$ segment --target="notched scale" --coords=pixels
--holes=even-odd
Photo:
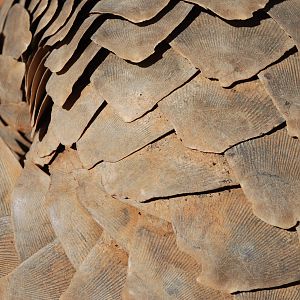
[[[225,155],[248,200],[252,203],[254,214],[269,224],[284,228],[290,228],[296,224],[300,217],[300,164],[299,160],[300,144],[298,140],[290,137],[285,128],[269,135],[242,143],[226,151]]]
[[[188,1],[199,5],[214,12],[218,15],[226,19],[233,20],[238,20],[238,19],[242,20],[246,19],[251,18],[254,12],[265,7],[269,0],[239,0],[235,1],[229,0],[190,0]]]
[[[25,52],[29,45],[31,41],[32,35],[30,31],[30,19],[29,15],[27,11],[21,4],[16,4],[9,10],[3,33],[5,37],[3,45],[2,54],[6,56],[10,56],[17,59]]]
[[[96,70],[91,77],[91,81],[94,86],[102,97],[109,103],[117,114],[126,122],[130,122],[140,117],[153,108],[156,103],[175,89],[180,86],[193,76],[198,71],[188,61],[171,49],[164,53],[161,59],[147,67],[143,67],[138,65],[130,64],[113,54],[109,54]]]
[[[157,45],[169,36],[174,29],[185,19],[193,7],[193,5],[183,2],[179,2],[174,8],[163,16],[157,22],[143,26],[139,25],[120,19],[107,19],[99,28],[92,37],[92,40],[99,45],[113,52],[118,56],[124,59],[134,62],[141,62],[152,54],[153,54]]]
[[[75,274],[71,281],[70,285],[60,298],[62,300],[102,299],[113,299],[117,300],[122,299],[121,296],[122,289],[127,275],[127,254],[112,243],[109,244],[104,242],[102,238],[100,238],[96,245],[92,249]]]
[[[156,0],[152,1],[144,0],[120,0],[117,2],[113,0],[102,0],[95,5],[91,11],[91,13],[105,13],[117,15],[122,17],[132,22],[137,23],[145,21],[151,19],[157,15],[171,0]]]
[[[102,176],[102,184],[107,192],[117,198],[123,199],[126,198],[139,201],[143,201],[153,198],[170,196],[180,194],[202,192],[236,184],[235,180],[231,174],[226,161],[223,156],[216,154],[208,154],[188,149],[177,139],[175,133],[150,145],[120,161],[115,163],[110,163],[104,162],[97,165],[94,169],[98,169]]]
[[[199,69],[205,77],[218,79],[221,85],[227,87],[238,81],[250,78],[269,65],[280,58],[287,51],[294,46],[294,42],[280,27],[274,20],[270,19],[261,20],[259,25],[248,27],[235,27],[216,17],[202,11],[199,16],[182,32],[171,42],[171,46],[182,55],[190,60]]]
[[[274,287],[298,281],[300,277],[299,269],[300,257],[300,246],[296,232],[288,232],[265,223],[252,214],[251,206],[240,188],[234,190],[211,194],[207,196],[192,196],[179,199],[172,199],[171,205],[172,223],[177,236],[177,243],[181,249],[196,259],[202,268],[197,281],[203,284],[219,290],[230,292],[243,291]]]
[[[0,298],[10,300],[20,299],[24,300],[39,299],[51,300],[54,299],[59,299],[60,295],[67,289],[73,276],[75,271],[64,252],[62,247],[57,239],[43,248],[20,265],[6,277],[0,279]]]
[[[12,219],[14,227],[14,231],[16,247],[21,262],[23,262],[42,248],[55,239],[55,235],[48,216],[48,210],[46,206],[46,194],[48,191],[50,183],[50,177],[31,162],[26,162],[21,174],[17,181],[12,193],[11,200]],[[33,185],[37,187],[37,189],[33,189]]]
[[[281,1],[273,6],[268,12],[269,15],[288,33],[293,39],[296,43],[299,50],[300,46],[300,2],[297,0],[287,0],[285,1]]]
[[[81,136],[85,130],[91,120],[104,101],[97,91],[93,86],[89,84],[82,91],[80,96],[69,110],[64,109],[56,105],[53,105],[51,116],[53,120],[53,129],[55,134],[59,140],[61,144],[70,146],[78,140]],[[94,139],[93,143],[97,143],[98,141]]]
[[[281,113],[287,122],[287,130],[290,135],[296,137],[300,138],[300,88],[299,90],[300,82],[300,56],[297,52],[277,64],[273,65],[259,73],[259,77],[273,100],[275,105]]]
[[[284,121],[272,102],[272,101],[258,80],[247,83],[242,83],[238,85],[232,90],[228,90],[221,87],[217,81],[210,81],[200,75],[194,79],[175,91],[164,99],[158,103],[159,107],[173,125],[177,133],[187,147],[206,152],[212,152],[219,153],[223,152],[231,146],[249,138],[257,136],[269,131]]]
[[[115,162],[120,160],[134,152],[142,148],[153,141],[166,134],[173,129],[171,125],[158,109],[150,112],[141,118],[129,123],[124,122],[113,110],[109,105],[104,108],[93,122],[87,129],[78,142],[76,143],[79,156],[83,164],[86,168],[90,168],[98,162],[104,160],[104,161]]]
[[[180,299],[184,300],[195,299],[202,299],[213,300],[215,299],[226,300],[233,299],[231,295],[214,290],[197,283],[196,278],[201,269],[194,259],[185,253],[179,250],[176,244],[176,239],[170,223],[148,216],[140,216],[136,231],[133,237],[132,247],[129,253],[128,272],[127,278],[123,294],[125,299],[143,299],[147,294],[158,296],[153,299]]]

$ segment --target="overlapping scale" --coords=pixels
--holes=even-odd
[[[26,133],[29,133],[31,128],[30,125],[30,117],[28,105],[24,102],[14,103],[7,103],[5,102],[0,104],[1,116],[1,117],[5,122],[16,130]]]
[[[171,49],[164,53],[161,59],[146,68],[138,65],[130,64],[116,56],[110,53],[98,68],[91,77],[91,81],[100,94],[112,107],[120,116],[125,122],[130,122],[140,117],[153,108],[155,104],[174,90],[190,79],[197,71],[187,60],[180,56]]]
[[[300,185],[300,165],[299,161],[300,145],[299,141],[290,137],[284,128],[270,135],[242,143],[228,150],[225,155],[230,165],[246,196],[252,204],[254,214],[269,224],[284,228],[290,228],[296,224],[300,217],[300,203],[299,199]]]
[[[279,1],[272,6],[268,13],[286,32],[291,36],[296,43],[298,48],[300,47],[300,4],[298,0],[287,0],[285,1]]]
[[[42,16],[46,9],[48,5],[48,0],[40,0],[38,4],[33,12],[32,17],[32,22],[36,21],[38,18]]]
[[[30,31],[30,19],[29,15],[27,11],[23,6],[19,4],[15,4],[9,11],[5,25],[3,33],[5,37],[2,52],[2,54],[6,56],[10,56],[16,59],[20,57],[23,52],[25,52],[29,45],[30,44],[32,35]],[[9,33],[14,32],[14,35]]]
[[[119,0],[117,3],[113,0],[102,0],[100,3],[100,1],[95,5],[91,11],[93,13],[107,13],[116,15],[121,16],[130,21],[136,23],[142,22],[151,19],[157,15],[171,0],[156,0],[152,1],[142,0]]]
[[[153,54],[157,45],[169,36],[174,29],[185,19],[193,7],[191,4],[180,1],[174,8],[163,16],[156,22],[145,26],[137,25],[121,19],[107,19],[99,28],[92,37],[92,40],[99,45],[115,53],[119,57],[134,62],[141,62],[152,54]]]
[[[102,174],[102,183],[105,189],[109,194],[121,199],[131,199],[139,201],[143,201],[153,198],[166,197],[179,194],[202,192],[236,184],[236,181],[231,174],[226,161],[221,155],[215,154],[208,154],[191,150],[184,147],[174,134],[169,136],[150,145],[122,160],[115,163],[101,163],[94,167]]]
[[[51,184],[46,197],[50,220],[55,233],[64,249],[73,266],[77,269],[101,236],[102,230],[100,226],[96,223],[88,212],[77,199],[76,189],[78,185],[73,176],[68,172],[63,171],[66,166],[62,166],[62,170],[52,170],[51,177]],[[60,155],[64,156],[64,153]]]
[[[10,215],[10,196],[13,188],[17,180],[20,175],[22,169],[19,163],[5,143],[0,137],[0,217],[2,217]]]
[[[205,197],[194,196],[183,198],[179,201],[175,199],[171,202],[172,221],[177,237],[179,247],[191,255],[201,264],[202,268],[198,281],[213,288],[230,292],[243,291],[278,286],[299,280],[300,247],[296,233],[285,231],[267,224],[253,215],[250,206],[240,188],[228,192],[216,193]]]
[[[75,271],[68,259],[62,247],[59,242],[56,240],[43,248],[24,262],[6,277],[0,279],[0,298],[7,300],[58,300],[60,296],[68,287]]]
[[[14,0],[6,0],[5,2],[4,0],[2,7],[1,5],[0,16],[0,32],[2,33],[4,28],[5,20],[6,22],[7,15],[10,9],[14,2]]]
[[[55,104],[59,106],[63,106],[70,95],[71,95],[73,87],[76,82],[83,73],[85,69],[89,63],[94,57],[100,49],[101,47],[92,42],[90,43],[84,52],[80,56],[78,59],[65,73],[61,74],[53,73],[47,83],[46,88],[47,93],[52,99]]]
[[[93,15],[85,19],[72,39],[69,44],[65,44],[58,48],[53,50],[50,54],[45,63],[45,66],[49,68],[52,72],[60,72],[70,59],[76,50],[81,39],[88,29],[98,17],[97,15]]]
[[[83,90],[79,98],[69,110],[64,109],[54,104],[52,110],[53,125],[53,129],[55,133],[61,144],[70,146],[78,140],[88,126],[88,125],[92,118],[103,103],[104,101],[95,88],[91,85],[87,85]],[[91,125],[95,124],[94,121]]]
[[[195,149],[206,152],[212,152],[219,153],[224,151],[233,145],[245,140],[262,134],[269,131],[284,121],[273,104],[271,99],[265,91],[259,81],[254,81],[237,85],[234,90],[227,90],[222,88],[218,82],[208,80],[200,75],[168,96],[159,103],[160,108],[174,126],[175,130],[186,146]]]
[[[250,1],[246,0],[234,0],[236,1],[228,0],[190,0],[190,2],[197,4],[216,13],[218,15],[226,19],[232,20],[232,19],[236,20],[238,19],[242,20],[247,19],[252,17],[253,13],[260,9],[264,8],[269,1],[270,0],[254,0]]]
[[[55,29],[59,29],[51,36],[50,36],[45,45],[52,46],[59,42],[64,40],[67,35],[74,24],[75,21],[79,14],[81,14],[84,7],[89,1],[90,0],[84,0],[80,2],[77,2],[73,0],[69,0],[71,1],[66,1],[62,9],[60,16],[56,19]],[[59,24],[61,26],[58,28]],[[46,33],[46,31],[44,35],[45,37]],[[52,31],[53,34],[53,28],[51,31]],[[73,10],[72,14],[71,12]]]
[[[75,175],[78,182],[77,195],[80,202],[100,225],[123,249],[130,250],[131,240],[134,233],[139,211],[135,208],[127,204],[120,202],[104,192],[101,183],[101,177],[95,172],[85,170],[81,170]]]
[[[60,298],[62,300],[102,299],[109,300],[121,300],[121,293],[127,274],[127,254],[116,246],[118,245],[111,244],[107,245],[100,239],[80,266],[78,270],[75,274],[68,288]]]
[[[12,153],[18,160],[19,156],[24,156],[26,152],[30,146],[30,142],[15,129],[9,125],[7,126],[3,123],[1,119],[0,120],[0,137],[13,153]]]
[[[35,31],[35,36],[50,24],[51,21],[55,15],[56,11],[58,7],[58,0],[51,0],[47,9],[45,13],[41,19],[40,20]]]
[[[11,199],[12,203],[12,217],[17,251],[21,261],[24,261],[56,238],[50,222],[46,205],[46,193],[48,192],[50,183],[50,177],[32,163],[27,162],[14,188]],[[35,185],[36,189],[33,188]]]
[[[124,294],[132,296],[126,299],[141,299],[138,297],[149,294],[149,288],[151,294],[159,296],[157,299],[213,299],[231,299],[231,295],[202,286],[196,281],[196,277],[201,268],[194,259],[178,249],[174,235],[170,224],[160,220],[148,217],[144,217],[139,219],[137,229],[134,235],[128,263],[128,272]]]
[[[65,23],[69,17],[72,10],[72,8],[74,4],[74,0],[67,0],[65,1],[64,1],[63,5],[57,17],[45,31],[42,36],[41,39],[42,40],[53,35],[60,30],[60,29]]]
[[[249,27],[235,27],[216,17],[212,16],[205,12],[201,12],[199,16],[183,31],[171,42],[172,47],[182,55],[190,60],[199,69],[205,77],[218,79],[221,85],[227,87],[238,81],[247,79],[252,77],[267,66],[279,59],[287,51],[293,47],[294,43],[275,21],[268,19],[261,20],[259,24]]]
[[[19,261],[18,255],[15,248],[14,232],[11,220],[9,216],[4,216],[6,217],[0,217],[0,278],[7,275],[12,271],[18,266],[20,262]],[[1,286],[0,284],[0,288],[1,290]]]
[[[24,76],[25,70],[25,64],[14,59],[8,56],[0,55],[0,66],[1,64],[0,73],[0,96],[1,102],[17,103],[22,101],[23,97],[21,87]]]
[[[300,137],[300,92],[299,88],[300,84],[300,58],[298,52],[280,62],[267,68],[258,75],[263,84],[265,85],[266,89],[271,96],[276,106],[286,120],[288,133],[292,136]]]
[[[95,120],[89,127],[77,143],[76,143],[80,159],[85,167],[90,168],[98,162],[104,160],[104,161],[115,162],[120,160],[169,132],[173,129],[172,126],[158,109],[150,112],[142,118],[130,123],[124,122],[113,110],[110,106],[106,106],[100,113]]]

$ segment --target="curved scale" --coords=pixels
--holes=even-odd
[[[38,5],[35,9],[33,13],[32,20],[33,23],[34,21],[43,14],[46,9],[48,5],[48,2],[49,0],[40,0],[39,4]],[[51,1],[53,0],[50,0]]]
[[[237,19],[243,20],[246,19],[251,18],[254,12],[265,7],[269,0],[250,0],[252,1],[246,0],[188,0],[191,2],[199,5],[214,12],[218,15],[226,19],[232,20]]]
[[[106,13],[121,16],[130,21],[136,23],[142,22],[151,19],[159,13],[171,0],[156,0],[152,1],[144,0],[120,0],[117,2],[113,0],[101,0],[95,5],[91,11],[93,13]]]
[[[115,162],[120,160],[138,150],[169,132],[173,129],[171,125],[161,113],[158,109],[148,113],[145,116],[130,123],[124,122],[113,110],[110,106],[106,106],[100,113],[91,125],[87,129],[78,142],[76,143],[79,156],[83,164],[86,168],[90,168],[98,162],[103,160],[104,161]]]
[[[61,27],[47,40],[46,45],[51,46],[55,45],[57,42],[61,41],[65,38],[72,27],[75,21],[75,20],[80,13],[82,9],[89,0],[84,0],[80,1],[74,10],[72,14],[71,13],[71,5],[76,5],[76,1],[74,4],[74,0],[70,1],[66,1],[61,14],[57,21]],[[64,21],[64,24],[61,22]],[[69,15],[66,14],[68,13]]]
[[[75,63],[63,74],[52,73],[46,85],[46,89],[47,93],[52,99],[55,104],[62,107],[69,96],[72,92],[73,87],[75,83],[83,73],[85,69],[89,63],[101,48],[101,47],[92,42],[91,42]]]
[[[240,183],[246,196],[252,204],[254,213],[265,222],[272,225],[284,228],[289,228],[295,225],[300,219],[300,163],[298,158],[300,153],[300,145],[299,141],[290,137],[287,133],[285,128],[270,135],[242,143],[228,150],[225,155],[237,179]]]
[[[99,93],[112,107],[119,116],[126,122],[130,122],[140,117],[152,108],[159,101],[175,89],[185,83],[188,79],[194,75],[197,71],[188,61],[170,49],[163,56],[160,60],[146,68],[144,68],[138,65],[130,64],[123,60],[113,54],[109,54],[106,58],[100,65],[94,73],[91,78],[92,83]]]
[[[75,272],[75,271],[64,252],[64,251],[59,242],[55,240],[36,253],[24,262],[6,277],[0,280],[0,298],[7,300],[58,300],[60,296],[67,288]]]
[[[59,48],[52,50],[50,54],[45,63],[45,66],[51,70],[53,72],[60,72],[72,56],[76,50],[78,46],[80,40],[88,29],[92,24],[98,17],[97,15],[92,15],[84,20],[83,22],[69,44],[65,44],[63,45]]]
[[[53,18],[55,14],[58,7],[58,0],[51,0],[46,12],[40,20],[35,31],[35,36],[49,24]]]
[[[135,231],[139,211],[135,208],[127,204],[125,204],[105,193],[103,188],[101,185],[101,177],[97,172],[84,170],[80,170],[75,173],[75,177],[78,182],[77,195],[80,202],[89,212],[101,227],[124,249],[128,252],[130,250],[132,237]]]
[[[128,272],[124,294],[131,295],[131,299],[142,299],[137,297],[140,294],[145,295],[150,288],[152,294],[158,295],[158,299],[164,299],[168,300],[175,299],[187,300],[194,299],[199,299],[216,300],[214,299],[227,300],[232,299],[231,295],[214,290],[197,283],[196,277],[201,268],[193,258],[178,249],[174,235],[170,224],[152,217],[142,216],[139,220],[136,231],[133,237],[132,246],[129,253]]]
[[[0,31],[2,34],[4,26],[7,16],[8,13],[11,7],[14,3],[14,0],[5,0],[4,2],[3,0],[3,5],[1,6],[0,13]]]
[[[99,45],[115,53],[118,57],[135,62],[141,62],[152,54],[153,54],[156,46],[170,35],[173,30],[185,19],[193,7],[192,5],[180,1],[175,7],[158,21],[152,24],[144,26],[136,25],[130,22],[119,19],[107,19],[94,34],[91,39]]]
[[[277,110],[272,101],[258,80],[247,83],[242,83],[238,85],[232,90],[228,90],[221,87],[218,82],[209,80],[199,75],[199,76],[175,91],[160,102],[159,107],[173,125],[177,133],[187,147],[206,152],[222,153],[231,146],[240,142],[267,132],[284,121]]]
[[[85,130],[94,115],[101,106],[104,101],[93,86],[89,84],[83,90],[79,98],[74,104],[70,110],[64,109],[56,105],[53,106],[51,117],[53,118],[53,129],[55,133],[61,144],[70,146],[74,143],[77,142]],[[97,140],[92,142],[97,144]],[[91,125],[95,124],[95,121]]]
[[[269,65],[280,58],[288,50],[294,46],[294,42],[280,27],[276,22],[271,19],[260,20],[260,24],[252,27],[235,27],[218,18],[202,12],[192,23],[171,42],[171,46],[182,55],[190,60],[199,69],[205,77],[218,79],[221,85],[227,87],[238,81],[250,78]]]
[[[102,184],[107,192],[117,198],[143,201],[154,198],[165,197],[180,194],[202,192],[236,184],[235,180],[230,173],[228,166],[223,156],[215,154],[209,154],[191,150],[184,147],[174,134],[171,135],[152,144],[116,163],[101,163],[96,166],[102,176]]]
[[[0,106],[1,114],[1,118],[9,125],[16,130],[26,133],[29,133],[31,128],[30,125],[30,117],[28,105],[24,102],[19,102],[21,103],[1,103]]]
[[[14,233],[11,218],[8,216],[5,217],[0,217],[0,278],[7,275],[17,267],[20,263],[15,247]],[[1,286],[0,284],[0,288],[1,290]]]
[[[31,256],[56,238],[48,216],[48,210],[46,206],[46,194],[48,191],[50,183],[50,177],[31,162],[27,162],[14,188],[11,199],[12,218],[14,226],[14,231],[17,251],[21,261],[22,262]],[[38,188],[33,189],[34,186]]]
[[[94,221],[92,217],[81,204],[77,199],[76,190],[78,184],[72,175],[58,169],[51,169],[51,183],[47,197],[47,204],[49,213],[49,217],[54,231],[73,266],[78,270],[79,267],[102,234],[102,228]],[[65,168],[63,159],[64,153],[61,156],[62,169]],[[60,168],[58,161],[56,167]]]
[[[212,194],[208,196],[194,196],[177,199],[173,199],[171,203],[172,223],[177,236],[177,242],[180,248],[195,258],[202,267],[201,273],[199,273],[198,281],[213,288],[230,292],[242,291],[274,287],[298,281],[300,277],[299,269],[300,257],[300,247],[296,232],[285,231],[267,224],[253,215],[251,207],[241,189]]]
[[[2,54],[6,56],[10,56],[17,59],[25,52],[29,45],[31,41],[32,35],[30,31],[30,19],[29,15],[27,11],[23,6],[19,4],[15,4],[9,11],[5,25],[3,33],[5,37],[3,45]]]
[[[24,76],[25,70],[25,64],[14,59],[12,57],[0,55],[0,66],[1,64],[0,73],[0,97],[1,101],[5,102],[16,103],[21,102],[23,97],[21,87]]]
[[[100,239],[90,252],[75,274],[68,288],[59,299],[64,300],[101,299],[110,300],[121,300],[121,293],[127,274],[127,254],[122,250],[117,248],[115,244],[107,245]]]
[[[52,23],[46,30],[43,34],[41,38],[41,41],[48,37],[52,36],[53,35],[60,30],[60,29],[65,23],[68,19],[71,13],[73,5],[74,5],[74,0],[68,0],[64,1],[63,5],[57,17]]]
[[[300,137],[300,92],[299,88],[300,84],[300,56],[297,52],[277,64],[273,65],[259,73],[259,77],[268,92],[272,98],[275,105],[281,113],[287,122],[287,128],[288,132],[291,136]]]
[[[300,2],[297,0],[288,0],[286,1],[281,1],[272,7],[268,12],[268,13],[288,34],[294,39],[299,50],[300,44]]]
[[[14,128],[10,126],[5,126],[0,119],[0,137],[9,148],[12,152],[12,154],[17,160],[21,157],[18,156],[24,156],[26,152],[26,151],[30,146],[30,142],[26,139]]]
[[[4,142],[0,136],[0,218],[5,216],[10,215],[10,196],[13,188],[22,170],[20,165],[9,148]]]

